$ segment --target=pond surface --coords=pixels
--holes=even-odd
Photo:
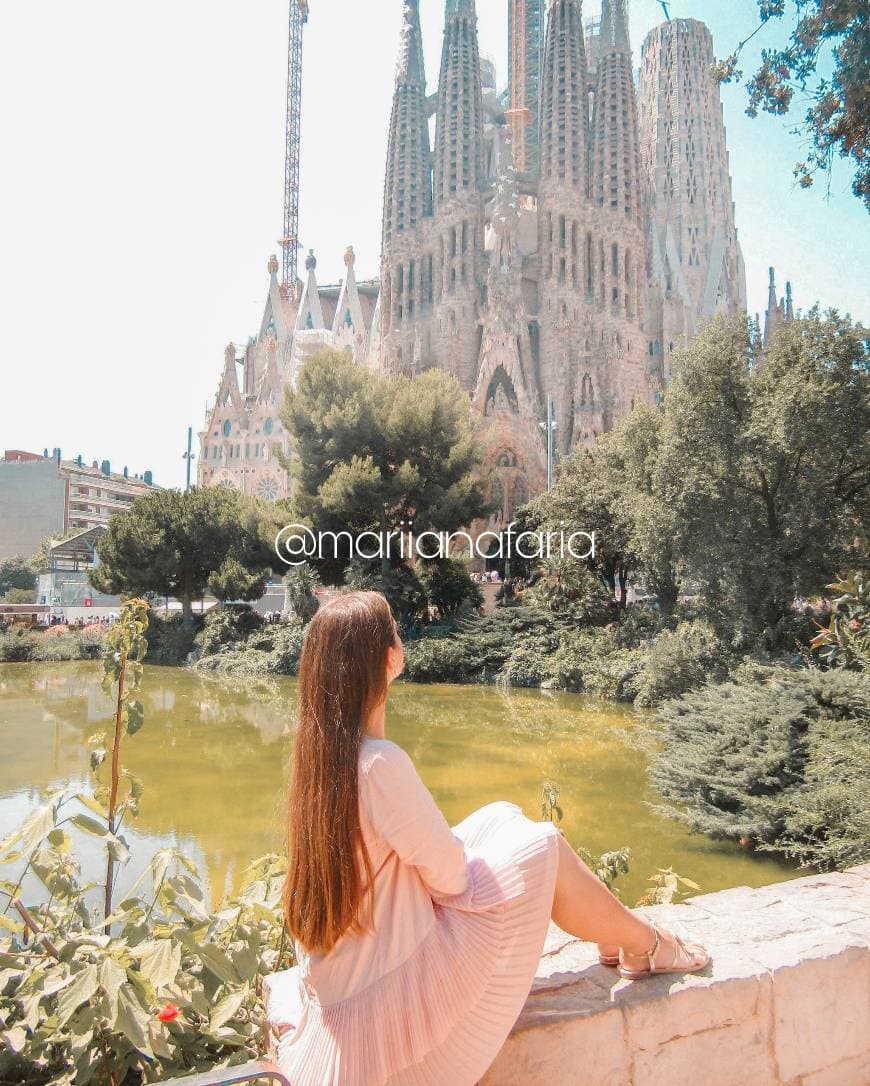
[[[637,720],[632,710],[578,695],[467,686],[397,684],[392,687],[387,716],[387,735],[407,750],[451,825],[484,803],[503,798],[518,803],[531,818],[541,817],[541,789],[546,780],[558,784],[564,816],[562,826],[573,845],[596,853],[628,845],[632,850],[631,873],[618,881],[624,901],[633,905],[656,868],[672,866],[707,892],[737,885],[759,885],[795,877],[797,871],[770,858],[749,855],[734,845],[695,835],[651,809],[658,797],[647,782],[644,756],[624,740]],[[291,728],[295,707],[295,680],[280,678],[263,680],[201,676],[184,670],[150,666],[143,681],[145,727],[133,737],[125,737],[122,762],[145,782],[139,817],[123,830],[134,856],[123,875],[132,881],[156,848],[170,843],[182,847],[207,875],[214,898],[235,887],[247,863],[266,852],[283,848]],[[10,832],[37,803],[43,790],[72,782],[90,790],[87,737],[110,727],[112,707],[99,688],[100,664],[0,664],[0,839]],[[87,839],[84,855],[96,863],[95,841]]]

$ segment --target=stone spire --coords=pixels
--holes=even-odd
[[[605,0],[602,18],[600,46],[594,104],[591,155],[591,195],[594,203],[638,224],[641,220],[640,169],[637,109],[624,7],[618,0]]]
[[[570,186],[585,193],[587,161],[588,117],[587,73],[581,5],[580,0],[555,0],[550,9],[546,33],[541,92],[540,173],[542,188],[548,188],[551,182]]]
[[[618,48],[629,51],[630,47],[626,6],[626,0],[603,0],[600,29],[600,46],[603,52],[611,48]]]
[[[448,203],[457,196],[469,191],[479,191],[483,180],[483,111],[476,12],[474,0],[447,0],[437,109],[434,172],[434,202],[436,208]]]
[[[769,267],[768,305],[765,314],[763,345],[767,347],[772,337],[785,318],[785,303],[777,299],[774,267]]]
[[[412,228],[424,217],[432,214],[429,131],[426,104],[426,84],[418,0],[405,0],[404,17],[396,76],[389,135],[385,186],[382,242],[385,246],[403,232]]]

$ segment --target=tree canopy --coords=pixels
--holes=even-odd
[[[185,625],[193,622],[192,600],[209,591],[220,600],[238,599],[251,600],[261,597],[274,557],[263,511],[253,499],[224,488],[193,488],[185,493],[172,490],[154,490],[137,499],[129,510],[114,516],[96,548],[101,563],[90,573],[91,583],[102,592],[126,594],[149,594],[175,597],[181,602]]]
[[[522,514],[535,527],[597,531],[594,568],[624,599],[626,580],[643,581],[667,611],[673,608],[681,582],[699,587],[709,606],[755,633],[780,621],[796,594],[822,591],[835,572],[860,564],[870,523],[870,377],[867,332],[833,312],[824,318],[814,311],[807,318],[786,323],[776,333],[763,356],[756,355],[745,316],[719,317],[707,322],[693,342],[675,354],[675,374],[661,411],[639,406],[590,450],[575,450],[561,466],[553,491],[534,500]]]
[[[439,370],[428,370],[412,378],[402,375],[384,376],[354,364],[345,352],[325,350],[312,357],[301,371],[296,389],[288,387],[281,417],[292,439],[292,453],[283,461],[293,480],[292,514],[319,531],[350,532],[399,530],[413,521],[413,533],[460,529],[487,512],[482,486],[476,474],[481,462],[480,444],[468,397],[454,377]],[[381,571],[385,573],[389,562],[384,558]]]
[[[810,152],[806,161],[797,162],[794,173],[801,187],[812,186],[815,172],[829,175],[835,155],[850,160],[855,169],[852,190],[870,212],[870,23],[867,0],[779,0],[758,0],[760,24],[727,58],[715,66],[715,74],[722,83],[743,78],[737,66],[744,46],[765,26],[775,20],[788,20],[790,31],[786,46],[762,50],[761,63],[746,84],[750,101],[746,112],[753,118],[761,111],[777,115],[788,114],[796,98],[808,104],[800,129],[809,138]]]

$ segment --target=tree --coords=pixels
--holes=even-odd
[[[261,597],[274,557],[263,512],[253,499],[223,488],[193,488],[186,493],[170,490],[154,490],[136,500],[130,509],[115,516],[97,546],[100,563],[89,575],[94,588],[108,593],[139,594],[150,593],[177,598],[182,603],[183,624],[189,628],[193,623],[193,600],[209,590],[220,600],[237,599],[251,600]]]
[[[663,609],[670,610],[676,602],[677,586],[670,545],[669,522],[653,490],[653,475],[660,442],[661,412],[639,405],[591,449],[577,448],[562,462],[553,490],[533,500],[522,512],[523,527],[556,532],[596,532],[596,555],[587,564],[601,576],[624,609],[629,579],[642,576],[659,596]]]
[[[453,376],[432,368],[413,378],[402,375],[384,376],[354,364],[347,353],[326,349],[311,358],[301,372],[296,389],[288,387],[281,417],[293,441],[292,455],[282,461],[294,480],[291,512],[318,532],[403,531],[412,521],[414,533],[458,529],[488,512],[481,485],[474,475],[481,462],[480,446],[468,398]],[[344,568],[351,556],[347,548],[331,566],[332,573]],[[391,564],[385,552],[381,556],[381,574],[385,577]],[[320,569],[331,569],[322,560]]]
[[[780,621],[796,595],[820,590],[833,569],[852,566],[870,517],[870,380],[867,333],[833,312],[823,320],[815,310],[807,319],[787,323],[779,330],[759,364],[754,365],[746,317],[717,317],[706,324],[692,343],[676,356],[677,375],[668,390],[652,489],[661,509],[667,513],[675,558],[702,586],[707,599],[755,632]]]
[[[35,595],[35,572],[31,564],[19,555],[0,561],[0,598],[5,597],[12,590],[26,591],[30,593],[30,599],[23,602],[31,602]]]
[[[852,190],[870,212],[870,23],[867,0],[794,0],[794,12],[786,0],[758,0],[761,23],[728,58],[714,66],[714,73],[721,83],[743,78],[737,66],[741,52],[750,39],[772,20],[788,17],[792,27],[786,47],[762,50],[760,66],[745,86],[749,94],[748,116],[755,117],[760,110],[782,116],[790,111],[796,92],[809,103],[800,129],[809,137],[811,148],[807,161],[797,163],[794,176],[802,187],[810,187],[817,170],[829,175],[835,154],[851,160],[855,168]],[[825,51],[830,47],[834,65],[830,77],[821,75],[818,68],[826,63]]]

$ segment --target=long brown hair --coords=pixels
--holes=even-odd
[[[362,931],[360,915],[364,894],[371,910],[374,894],[370,862],[360,831],[358,800],[358,757],[367,714],[387,697],[386,649],[395,643],[396,628],[387,599],[377,592],[354,591],[336,597],[317,612],[308,626],[300,661],[298,722],[295,737],[289,807],[289,866],[284,889],[284,909],[287,928],[305,950],[329,951],[346,930]],[[357,861],[357,850],[363,863],[366,886]]]

